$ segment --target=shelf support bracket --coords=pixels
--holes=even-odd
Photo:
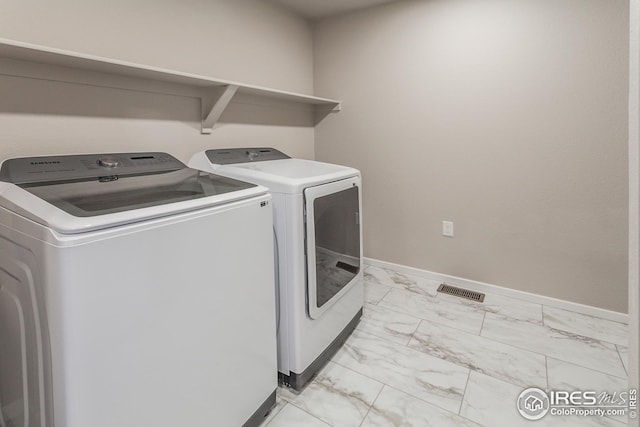
[[[226,108],[238,89],[238,85],[226,85],[224,86],[218,86],[207,89],[201,98],[202,106],[202,125],[201,134],[211,134],[213,128]]]
[[[341,111],[341,103],[338,102],[334,104],[324,105],[316,105],[314,113],[314,121],[315,125],[319,124],[323,119],[331,113],[336,113]]]

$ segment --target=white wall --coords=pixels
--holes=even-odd
[[[629,380],[629,387],[637,390],[640,386],[640,232],[640,0],[630,0],[630,48],[629,55],[630,59],[629,102],[629,240]],[[638,427],[640,423],[640,415],[634,419],[629,419],[629,427]]]
[[[312,93],[312,35],[308,22],[283,8],[257,0],[117,0],[55,1],[1,1],[0,37],[89,54],[289,91]],[[0,158],[25,155],[88,152],[157,150],[170,152],[185,162],[196,151],[208,148],[230,146],[272,145],[296,156],[310,158],[314,156],[312,118],[311,112],[301,112],[291,105],[265,105],[258,100],[249,98],[234,101],[211,136],[200,135],[200,102],[197,98],[157,94],[42,81],[0,75]]]
[[[597,0],[405,0],[318,21],[314,26],[315,92],[341,99],[343,111],[316,127],[316,159],[355,166],[363,171],[365,256],[622,312],[627,312],[627,169],[628,2]],[[441,236],[441,220],[455,221],[455,238]]]

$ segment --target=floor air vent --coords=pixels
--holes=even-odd
[[[443,293],[459,297],[468,299],[479,302],[484,302],[485,294],[453,286],[449,285],[442,283],[444,284],[440,284],[437,291]]]

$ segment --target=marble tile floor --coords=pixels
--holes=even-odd
[[[530,426],[591,426],[620,427],[626,425],[622,417],[547,416],[538,421],[526,421],[516,410],[515,402],[521,391],[528,387],[558,390],[592,390],[612,393],[626,391],[627,325],[590,316],[488,293],[483,304],[437,293],[438,282],[368,265],[365,270],[365,307],[362,321],[346,343],[314,379],[299,393],[280,387],[278,391],[277,405],[260,427],[367,427]]]

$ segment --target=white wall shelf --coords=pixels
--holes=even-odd
[[[331,112],[340,111],[340,102],[336,100],[277,90],[204,76],[69,51],[36,45],[0,38],[0,75],[15,76],[108,87],[200,97],[202,107],[202,134],[209,134],[228,105],[236,94],[244,94],[269,99],[280,100],[314,107],[316,123]],[[27,66],[34,63],[49,65],[47,69]]]

